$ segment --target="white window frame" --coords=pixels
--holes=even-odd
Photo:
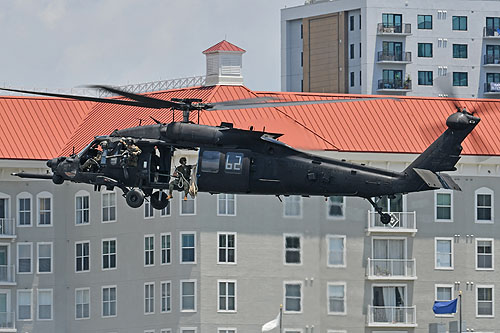
[[[475,313],[477,318],[491,318],[495,317],[495,289],[493,284],[477,284],[475,290],[475,309],[476,309]],[[491,288],[492,290],[492,298],[491,302],[492,308],[492,315],[479,315],[478,312],[478,303],[479,305],[478,296],[478,289],[481,288]]]
[[[154,219],[155,215],[155,210],[152,206],[150,202],[145,200],[144,203],[144,219]]]
[[[53,197],[52,193],[46,191],[42,191],[36,195],[37,216],[36,221],[37,219],[37,227],[52,227],[53,225],[54,216],[53,203]],[[40,224],[40,212],[41,214],[40,207],[40,199],[50,199],[50,209],[49,214],[50,212],[50,224]]]
[[[169,328],[164,328],[160,330],[160,333],[172,333],[172,330]]]
[[[449,301],[454,299],[454,290],[455,286],[452,284],[435,284],[435,301]],[[437,295],[438,291],[438,288],[449,288],[451,291],[451,299],[449,300],[444,300],[438,299]],[[454,317],[454,314],[435,314],[436,317]]]
[[[285,196],[283,202],[283,216],[284,218],[297,219],[302,219],[303,217],[303,197],[298,195],[291,195],[289,196]],[[290,201],[297,199],[298,197],[299,210],[299,214],[297,215],[287,215],[286,212],[286,206],[289,204],[294,204],[298,203],[296,201],[290,202]]]
[[[438,270],[454,270],[454,238],[452,237],[435,237],[434,240],[434,259],[435,269]],[[437,245],[438,241],[442,241],[444,240],[449,241],[451,245],[451,266],[449,267],[439,267],[437,263]]]
[[[144,267],[151,267],[155,266],[155,235],[153,234],[147,234],[145,235],[144,236],[144,241],[143,243],[145,247],[144,248]],[[152,238],[152,248],[146,249],[146,239]],[[152,259],[152,263],[147,263],[147,257],[151,257],[150,253],[152,253]],[[150,244],[148,241],[148,245]]]
[[[342,210],[342,215],[340,216],[333,216],[329,214],[330,208],[333,204],[330,201],[330,197],[327,198],[326,203],[326,216],[328,220],[345,220],[346,218],[346,197],[344,196],[334,196],[337,197],[342,197],[342,204],[340,205]]]
[[[16,303],[17,307],[17,315],[16,317],[17,321],[25,321],[23,322],[33,321],[33,304],[34,306],[33,297],[33,289],[18,289],[17,292],[17,299]],[[19,310],[20,302],[20,298],[19,294],[22,293],[28,293],[29,291],[30,301],[30,317],[27,319],[20,319],[19,316],[20,311]]]
[[[115,190],[111,191],[106,190],[101,192],[101,206],[100,210],[101,216],[101,223],[113,223],[117,221],[117,211],[118,213],[117,206],[117,194]],[[115,213],[115,219],[104,220],[104,209],[111,209],[109,208],[114,207]],[[114,194],[114,206],[112,205],[108,206],[104,206],[104,199],[105,195],[111,195],[109,194]]]
[[[75,252],[75,260],[74,265],[75,273],[81,273],[90,272],[91,270],[91,247],[90,240],[85,240],[83,241],[76,241],[75,244],[74,248]],[[77,270],[77,260],[78,258],[77,247],[80,243],[82,246],[82,251],[83,249],[83,244],[87,244],[86,243],[88,244],[88,261],[89,265],[88,270],[84,270],[83,259],[86,257],[82,255],[82,270]]]
[[[90,194],[89,192],[84,190],[79,190],[75,195],[75,216],[74,220],[75,226],[82,226],[89,225],[90,223]],[[84,198],[85,197],[89,198],[88,199],[88,208],[83,208],[79,210],[77,207],[78,198]],[[82,215],[82,222],[83,220],[84,211],[88,211],[88,221],[85,223],[77,223],[79,211]],[[82,208],[83,206],[83,199],[82,200]]]
[[[33,243],[31,242],[23,242],[21,243],[17,243],[17,253],[16,251],[17,257],[16,255],[17,259],[16,268],[17,274],[32,274],[33,272]],[[25,258],[21,258],[19,248],[21,246],[29,246],[30,250],[30,258],[29,256],[30,262],[30,271],[28,272],[20,272],[19,269],[20,265],[19,264],[19,259],[27,259]]]
[[[228,331],[234,331],[232,332],[237,333],[237,329],[233,327],[218,327],[217,329],[217,333],[224,333]]]
[[[91,315],[91,297],[90,288],[86,287],[88,288],[75,288],[75,320],[86,320],[90,319]],[[77,315],[77,304],[78,306],[77,299],[77,293],[81,291],[82,292],[88,291],[88,297],[89,303],[88,301],[89,312],[89,316],[87,317],[78,318]],[[83,305],[86,303],[80,303]]]
[[[237,214],[237,198],[236,194],[230,194],[222,193],[217,195],[217,216],[236,216]],[[229,202],[232,201],[234,206],[234,211],[233,215],[228,213]],[[220,209],[220,202],[222,201],[224,202],[225,212],[221,212]],[[232,200],[228,199],[228,195],[232,195],[233,196]]]
[[[180,312],[187,312],[192,313],[197,312],[197,280],[195,279],[182,279],[178,282],[180,282],[179,296],[179,306]],[[194,283],[194,309],[183,309],[183,288],[182,290],[183,283]],[[192,295],[187,295],[190,296]]]
[[[494,270],[494,259],[495,255],[494,248],[494,238],[475,238],[475,269],[481,271],[490,271]],[[491,249],[492,267],[490,268],[479,268],[478,265],[478,242],[481,241],[487,241],[491,242]]]
[[[172,239],[173,241],[172,234],[169,232],[165,233],[161,233],[160,236],[160,265],[170,265],[172,262],[172,254],[173,244]],[[163,247],[163,241],[164,237],[166,240],[167,236],[170,240],[170,246],[168,247]],[[168,262],[163,262],[163,257],[168,258]],[[165,244],[167,244],[166,242],[165,240]],[[165,257],[164,255],[165,252]],[[169,254],[168,256],[166,255]]]
[[[301,234],[300,234],[287,233],[283,234],[283,264],[287,266],[302,266],[303,264],[303,235]],[[298,237],[299,239],[300,244],[299,253],[300,262],[298,263],[287,263],[286,260],[286,254],[287,250],[286,245],[286,238],[289,237]]]
[[[197,237],[196,232],[192,231],[184,231],[179,233],[180,237],[179,238],[179,247],[180,251],[179,256],[179,260],[180,264],[197,264]],[[182,252],[183,248],[182,239],[183,235],[188,235],[186,234],[190,234],[194,235],[194,261],[184,262],[183,263]]]
[[[217,260],[217,264],[226,265],[236,265],[237,263],[237,233],[235,232],[217,232],[217,251],[216,256]],[[227,238],[230,235],[234,236],[234,257],[234,262],[231,262],[227,261],[228,256],[227,254],[229,249],[233,249],[233,248],[230,248],[227,244]],[[219,242],[220,238],[220,235],[225,235],[226,237],[226,245],[225,247],[221,247]],[[226,261],[220,261],[220,259],[219,254],[220,250],[225,250],[226,254]]]
[[[143,333],[155,333],[155,331],[153,328],[152,330],[148,329],[149,330],[144,330]]]
[[[327,267],[338,268],[345,268],[346,266],[346,243],[347,239],[346,235],[329,234],[326,238],[326,247],[327,255],[326,254],[327,263],[326,261]],[[330,241],[333,239],[342,239],[343,241],[343,263],[341,264],[330,264]]]
[[[38,242],[37,245],[37,274],[52,274],[53,272],[53,250],[53,242]],[[50,245],[51,254],[50,257],[50,271],[48,272],[40,272],[40,245]]]
[[[193,202],[194,207],[193,208],[193,213],[187,213],[183,212],[182,204],[184,202],[182,194],[185,192],[180,192],[179,197],[179,216],[195,216],[197,211],[197,202],[196,198],[192,198],[189,194],[187,200],[188,201],[192,200]]]
[[[118,251],[117,250],[117,244],[118,246],[117,238],[105,238],[101,240],[101,270],[105,271],[109,270],[113,270],[117,269],[117,264],[118,260],[117,255]],[[104,258],[105,256],[109,256],[111,258],[112,253],[111,252],[107,254],[104,253],[104,242],[110,242],[113,241],[115,242],[115,254],[114,252],[115,260],[115,267],[105,268],[104,267]]]
[[[370,305],[373,305],[374,297],[374,288],[377,287],[404,287],[404,302],[405,306],[412,306],[408,304],[409,292],[408,285],[404,283],[376,283],[371,285],[371,294]]]
[[[441,189],[439,190],[435,190],[434,193],[434,214],[435,222],[453,222],[454,218],[454,212],[453,214],[454,208],[454,195],[452,190]],[[438,208],[437,202],[437,198],[438,194],[449,194],[450,196],[450,200],[451,204],[450,209],[450,219],[438,219],[437,212],[437,206]]]
[[[143,311],[144,309],[144,315],[151,315],[155,313],[155,292],[156,294],[155,287],[155,283],[154,281],[152,282],[146,282],[145,281],[143,290],[144,292],[144,306]],[[151,288],[152,285],[152,296],[150,293],[148,298],[146,292],[147,288]],[[152,308],[149,309],[149,311],[145,311],[149,308],[148,303],[149,301],[151,305],[152,303]]]
[[[304,290],[303,285],[303,281],[297,280],[291,280],[289,281],[284,281],[283,284],[283,313],[290,314],[299,314],[303,313],[304,309],[303,308]],[[286,308],[286,285],[300,285],[300,311],[288,310]]]
[[[236,280],[224,279],[220,279],[222,280],[217,280],[217,312],[226,313],[236,313],[237,311],[237,282]],[[226,306],[227,308],[229,297],[227,293],[227,285],[230,283],[234,283],[234,310],[221,310],[221,306],[220,301],[221,298],[220,283],[225,283],[226,285],[226,293],[225,298],[226,302]]]
[[[302,328],[284,328],[284,333],[295,333],[297,332],[302,333],[304,332]],[[311,329],[313,329],[312,327]]]
[[[347,286],[346,282],[341,281],[343,282],[328,282],[327,285],[327,291],[326,289],[327,297],[327,311],[328,315],[346,315],[347,313],[347,293],[346,286]],[[330,293],[329,295],[330,286],[342,286],[343,288],[343,297],[344,311],[342,312],[337,312],[331,311],[330,306]]]
[[[327,330],[327,333],[347,333],[347,331],[345,330],[329,330],[331,329]],[[391,333],[400,333],[396,331],[393,332],[392,330]],[[376,333],[376,331],[373,332]]]
[[[166,281],[161,281],[160,284],[160,313],[168,313],[172,312],[172,282],[173,281],[170,280]],[[170,305],[170,309],[167,308],[167,306],[166,306],[166,310],[163,310],[163,299],[165,298],[165,304],[167,304],[167,298],[169,301]],[[165,286],[165,297],[163,295],[163,286]],[[170,291],[169,296],[167,291]]]
[[[7,201],[6,210],[5,214],[6,218],[10,218],[11,216],[11,196],[7,194],[0,192],[0,199],[6,199]]]
[[[100,309],[101,314],[101,318],[112,318],[117,316],[118,310],[118,289],[116,285],[109,285],[105,286],[102,286],[101,289],[101,311]],[[115,301],[114,299],[115,307],[115,314],[113,315],[104,315],[103,307],[104,303],[104,289],[112,289],[110,288],[115,288]],[[107,301],[110,303],[111,305],[111,301]]]
[[[495,205],[494,196],[494,191],[489,188],[485,187],[481,187],[474,192],[474,204],[475,202],[474,209],[475,223],[482,224],[490,224],[494,223],[494,203]],[[490,195],[491,197],[491,207],[490,205],[491,213],[490,220],[478,220],[478,195]]]
[[[53,289],[38,289],[37,292],[37,320],[40,321],[49,321],[53,320],[54,312],[54,300],[53,302],[54,297],[53,293]],[[39,307],[41,306],[40,301],[40,293],[43,292],[49,292],[51,297],[51,314],[50,318],[45,319],[41,319],[40,316],[40,309]]]
[[[171,217],[172,209],[172,207],[170,203],[164,208],[165,209],[160,210],[160,217]],[[168,208],[168,212],[167,213],[167,208]],[[164,213],[165,211],[166,213]]]
[[[24,228],[33,226],[33,207],[34,203],[32,194],[27,192],[20,192],[16,197],[17,215],[16,227]],[[29,212],[30,216],[29,220],[29,224],[22,225],[20,224],[21,218],[20,219],[21,213],[20,207],[19,203],[20,199],[29,199],[30,201],[30,205]],[[25,212],[27,211],[22,211]]]
[[[187,331],[194,331],[192,332],[197,333],[197,328],[195,327],[180,327],[180,333],[185,333]]]

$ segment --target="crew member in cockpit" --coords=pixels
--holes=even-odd
[[[174,187],[176,187],[179,189],[183,189],[184,193],[184,200],[187,200],[187,196],[189,192],[191,173],[193,166],[191,165],[187,165],[187,161],[186,157],[181,157],[179,160],[180,165],[175,168],[173,175],[174,179],[169,183],[169,194],[167,199],[170,199],[174,196],[172,195]]]

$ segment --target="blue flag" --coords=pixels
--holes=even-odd
[[[435,314],[449,314],[456,313],[457,303],[457,297],[456,299],[449,301],[435,301],[434,303],[433,310]]]

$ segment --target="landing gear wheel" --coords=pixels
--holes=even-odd
[[[156,191],[151,195],[150,200],[151,205],[154,209],[161,210],[165,208],[169,205],[169,201],[167,196],[164,192],[160,191]]]
[[[144,201],[144,197],[143,193],[138,190],[134,189],[128,191],[125,197],[127,203],[130,207],[134,208],[138,208],[142,205]]]
[[[387,224],[391,222],[391,215],[387,214],[388,213],[384,213],[380,215],[380,219],[383,224]]]
[[[62,176],[55,174],[52,177],[52,179],[53,183],[59,185],[64,183],[64,178]]]

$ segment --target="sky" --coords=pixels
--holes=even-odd
[[[280,9],[304,4],[304,0],[89,0],[32,0],[0,1],[0,28],[2,32],[2,43],[0,55],[0,86],[5,87],[31,89],[66,89],[93,84],[122,85],[194,76],[205,75],[205,57],[201,52],[224,39],[246,50],[243,56],[243,77],[246,86],[255,91],[280,91]]]

